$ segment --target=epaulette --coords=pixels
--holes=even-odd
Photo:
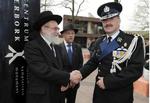
[[[93,50],[92,56],[93,54],[94,56],[95,52],[96,54],[99,49],[99,44],[102,39],[103,41],[103,38],[107,37],[104,35],[101,36],[99,36],[96,40],[91,49],[92,52]]]
[[[107,36],[103,35],[98,38],[96,40],[94,46],[95,44],[95,49],[98,49],[99,45],[99,43]]]
[[[138,34],[134,34],[134,36],[141,36]]]
[[[103,35],[101,36],[96,39],[96,43],[100,41],[101,40],[107,36],[105,35]]]
[[[125,32],[127,35],[132,36],[138,36],[138,37],[143,35],[137,34],[137,33]]]
[[[130,32],[124,32],[128,35],[126,36],[134,37],[134,34]]]

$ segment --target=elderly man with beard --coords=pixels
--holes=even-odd
[[[70,81],[76,83],[82,78],[78,71],[74,71],[70,73],[68,73],[64,71],[62,71],[62,64],[60,58],[59,60],[60,54],[60,50],[58,46],[56,45],[58,41],[59,30],[58,25],[61,21],[62,17],[58,15],[52,15],[54,14],[50,11],[43,11],[39,16],[36,22],[34,23],[33,27],[35,31],[38,31],[37,38],[29,42],[25,45],[25,57],[28,65],[27,68],[29,72],[29,79],[27,87],[27,103],[59,103],[61,98],[60,99],[61,93],[61,85],[66,86],[68,85]]]

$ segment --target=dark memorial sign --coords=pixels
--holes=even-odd
[[[7,55],[4,55],[5,61],[8,66],[8,72],[9,72],[11,76],[10,83],[10,87],[12,84],[11,95],[12,97],[15,102],[13,103],[25,103],[26,86],[27,76],[26,64],[24,56],[24,47],[25,43],[29,41],[29,34],[31,31],[31,26],[39,13],[40,13],[40,0],[0,0],[0,42],[4,42],[0,44],[2,46],[1,47],[5,48],[6,53],[3,53]]]

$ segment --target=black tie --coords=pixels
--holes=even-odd
[[[50,46],[52,51],[54,55],[55,58],[56,56],[56,54],[54,48],[54,46],[51,42]]]
[[[111,41],[112,37],[108,37],[108,45]]]

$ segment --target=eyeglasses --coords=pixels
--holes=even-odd
[[[53,30],[58,31],[61,29],[58,27],[54,27],[44,26],[44,28]]]

